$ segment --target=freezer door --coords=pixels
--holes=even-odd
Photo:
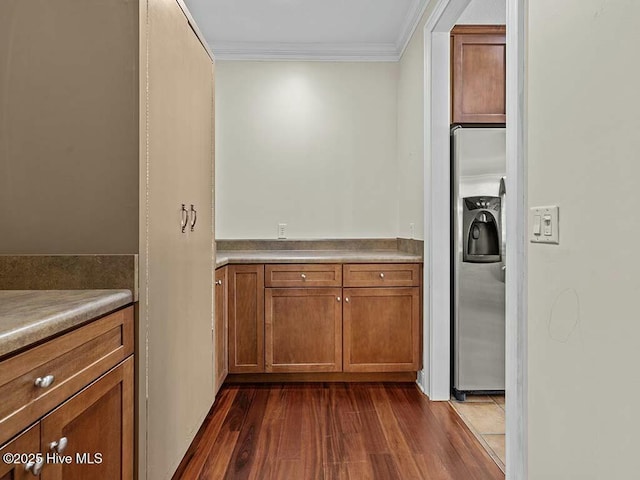
[[[484,264],[462,263],[459,266],[457,319],[455,327],[455,346],[454,387],[461,391],[504,390],[505,386],[505,285],[502,279],[501,263]]]

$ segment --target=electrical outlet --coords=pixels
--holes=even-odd
[[[285,239],[287,238],[286,234],[286,230],[287,224],[285,223],[279,223],[278,226],[278,239]]]
[[[414,239],[415,237],[415,223],[410,223],[409,226],[409,233],[410,239]]]

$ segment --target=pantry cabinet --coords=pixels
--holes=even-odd
[[[504,26],[484,25],[459,25],[452,29],[451,36],[452,116],[452,123],[506,123],[506,31]]]

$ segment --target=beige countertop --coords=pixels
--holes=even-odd
[[[0,290],[0,357],[6,355],[69,329],[131,303],[133,299],[131,290]]]
[[[252,250],[248,251],[238,250],[218,250],[216,256],[216,269],[228,264],[275,263],[422,263],[422,256],[394,250]]]

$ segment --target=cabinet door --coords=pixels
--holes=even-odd
[[[148,52],[146,96],[146,151],[142,182],[145,187],[146,216],[140,220],[146,225],[144,243],[141,247],[141,276],[148,286],[141,289],[141,353],[147,352],[147,367],[140,370],[142,407],[147,413],[139,417],[141,431],[147,431],[147,436],[141,435],[141,470],[147,467],[146,477],[152,479],[169,478],[180,461],[213,403],[215,374],[214,369],[212,207],[212,117],[213,93],[212,64],[176,0],[156,0],[142,3],[148,7],[146,18],[147,46],[141,53]],[[199,215],[193,233],[190,224],[181,232],[181,204],[189,210],[192,202]]]
[[[40,453],[40,424],[37,423],[11,441],[4,445],[0,450],[0,458],[4,458],[3,456],[8,453],[14,454],[19,453],[27,455],[35,455]],[[27,463],[9,463],[4,461],[0,461],[0,480],[25,480],[34,478],[31,471],[26,470]],[[28,465],[28,468],[33,469],[36,465]],[[42,467],[39,464],[38,469]],[[24,459],[29,461],[29,458]]]
[[[345,372],[386,372],[415,371],[419,370],[420,334],[420,301],[419,286],[409,288],[347,288],[343,289],[344,299],[343,318],[344,352],[343,359]]]
[[[133,479],[133,356],[129,358],[66,402],[41,420],[41,443],[43,455],[56,453],[53,441],[62,446],[62,439],[66,439],[64,449],[59,453],[63,456],[71,456],[70,463],[59,463],[47,462],[41,472],[41,480],[85,480],[90,478],[101,479]]]
[[[505,30],[504,26],[460,26],[452,29],[452,123],[506,123],[506,51]]]
[[[228,342],[229,356],[229,373],[264,373],[264,265],[229,265],[228,270],[228,306],[229,338]]]
[[[278,289],[268,288],[265,294],[265,332],[266,372],[336,372],[342,370],[342,305],[340,288],[284,288]]]
[[[215,312],[216,364],[216,391],[219,390],[227,375],[228,371],[228,313],[227,302],[228,290],[227,267],[223,267],[215,270]]]

